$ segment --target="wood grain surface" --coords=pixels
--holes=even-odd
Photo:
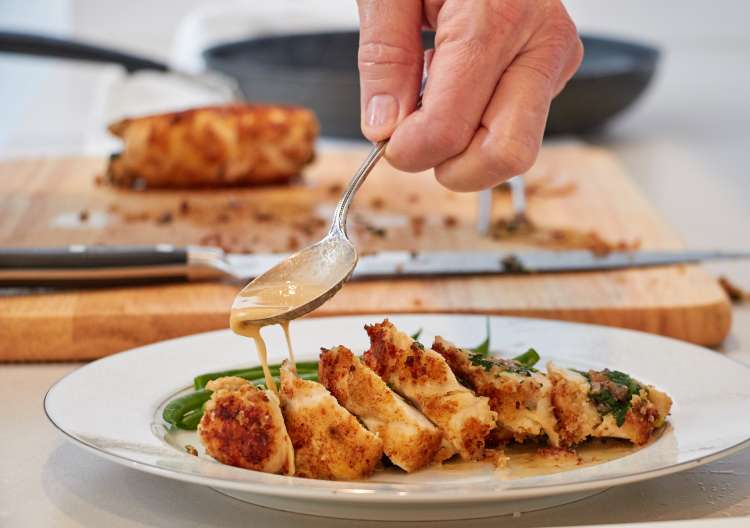
[[[218,245],[237,252],[294,250],[322,236],[339,193],[365,154],[362,150],[322,152],[304,178],[290,186],[208,191],[125,191],[95,183],[105,161],[89,158],[23,160],[0,163],[0,244],[7,246],[64,245],[74,243],[139,244],[161,243]],[[730,304],[715,279],[698,266],[674,266],[644,270],[494,277],[380,280],[348,284],[338,295],[312,315],[371,313],[439,312],[510,314],[588,322],[644,330],[706,345],[717,345],[728,333],[731,322]],[[229,305],[241,284],[201,283],[36,293],[0,292],[0,361],[91,359],[162,339],[227,327]],[[590,232],[611,243],[637,243],[644,249],[672,249],[681,247],[680,239],[637,190],[616,160],[604,150],[578,144],[545,147],[536,166],[527,176],[529,217],[540,228],[562,228]],[[504,249],[539,245],[538,241],[523,236],[487,237],[476,232],[477,194],[455,194],[441,188],[429,174],[404,174],[382,162],[369,178],[353,205],[350,230],[361,252],[382,249]],[[499,190],[494,193],[493,220],[511,217],[509,193]]]

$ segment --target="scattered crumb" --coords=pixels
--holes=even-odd
[[[411,228],[414,235],[418,237],[422,235],[423,230],[425,223],[425,217],[420,215],[412,216],[410,220]]]
[[[128,223],[141,221],[145,221],[149,219],[149,214],[145,211],[141,211],[139,212],[127,213],[123,215],[123,219]]]
[[[171,224],[173,221],[173,213],[170,211],[166,211],[162,213],[156,218],[156,223],[164,225],[165,224]]]
[[[202,236],[199,240],[199,244],[209,246],[221,246],[222,242],[221,234],[216,232],[212,232]]]
[[[384,228],[376,226],[369,224],[365,224],[364,226],[367,232],[373,235],[381,238],[385,238],[387,234],[387,230]]]
[[[408,203],[413,204],[419,202],[419,195],[415,193],[411,193],[407,198]]]
[[[288,239],[287,244],[287,248],[291,251],[297,251],[300,247],[300,243],[298,238],[293,235],[291,235]]]
[[[263,211],[256,211],[253,216],[256,221],[261,223],[268,222],[269,222],[275,219],[274,215],[271,213]]]
[[[230,215],[226,212],[222,212],[217,215],[216,220],[217,223],[229,223],[230,219]]]
[[[410,257],[412,260],[417,258],[419,254],[416,250],[411,250],[410,253]]]
[[[190,204],[186,199],[182,199],[179,204],[179,213],[182,215],[186,215],[190,213],[191,208]]]
[[[726,276],[722,275],[718,279],[719,284],[733,303],[739,304],[750,301],[750,292],[735,284]]]
[[[107,210],[110,213],[115,213],[119,211],[119,206],[116,204],[109,204]]]
[[[415,307],[419,307],[423,306],[423,302],[420,298],[417,298],[413,299],[413,304]]]
[[[78,217],[81,222],[87,222],[90,216],[89,211],[84,209],[79,212]]]
[[[446,215],[443,219],[443,223],[444,227],[448,228],[452,228],[456,226],[458,223],[458,221],[456,217],[452,215]]]
[[[500,263],[504,272],[511,273],[528,273],[530,270],[527,269],[517,255],[513,254],[509,254],[501,259]]]
[[[496,468],[502,468],[507,467],[509,461],[509,457],[505,455],[503,449],[489,449],[485,449],[483,461],[489,462],[493,464]]]
[[[370,206],[374,209],[378,210],[383,208],[385,204],[385,202],[383,198],[378,196],[371,199],[370,204]]]
[[[188,444],[186,445],[185,446],[185,451],[190,455],[194,456],[198,456],[198,452],[196,448],[192,445]]]
[[[102,174],[96,174],[94,180],[94,185],[97,186],[101,186],[105,184],[106,180]]]
[[[332,196],[338,196],[342,193],[344,188],[342,184],[338,183],[336,183],[328,186],[327,191],[328,194]]]

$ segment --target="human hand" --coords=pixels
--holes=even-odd
[[[434,168],[437,180],[447,188],[457,191],[474,191],[493,186],[530,168],[538,154],[551,101],[575,72],[582,60],[583,48],[574,24],[559,0],[358,0],[360,23],[359,67],[361,88],[362,128],[366,137],[374,142],[391,137],[385,155],[395,168],[411,172]],[[425,26],[435,30],[435,49],[429,63],[429,75],[420,110],[415,110],[425,56],[422,48],[421,29]]]

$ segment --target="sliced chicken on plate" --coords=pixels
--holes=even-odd
[[[246,380],[236,377],[224,377],[208,382],[206,389],[213,391],[210,400],[206,403],[203,416],[198,427],[198,435],[208,454],[224,464],[271,473],[294,474],[295,470],[292,444],[288,435],[277,398],[273,392],[260,390]]]
[[[285,360],[280,370],[280,396],[282,412],[295,454],[296,476],[332,480],[357,480],[373,473],[383,453],[383,443],[377,435],[369,431],[351,414],[337,402],[324,386],[316,382],[302,379],[295,374],[289,363]]]
[[[671,409],[672,401],[668,395],[652,386],[643,384],[622,372],[605,369],[600,371],[590,370],[585,372],[561,368],[549,362],[547,369],[552,385],[552,400],[558,422],[558,428],[561,445],[573,445],[591,437],[609,437],[626,439],[638,445],[645,444],[664,423]]]
[[[431,347],[444,357],[457,377],[477,394],[489,398],[490,407],[497,413],[498,428],[492,434],[499,441],[512,440],[519,442],[529,439],[540,439],[546,437],[550,445],[559,446],[559,440],[556,428],[556,422],[551,403],[551,384],[547,376],[512,359],[506,359],[485,355],[460,348],[438,336]]]
[[[436,459],[445,459],[457,452],[463,460],[477,460],[483,457],[486,438],[496,425],[496,414],[490,409],[488,398],[477,396],[458,382],[445,359],[435,351],[429,349],[397,329],[386,319],[383,323],[366,326],[371,343],[370,349],[363,356],[363,361],[397,392],[411,402],[429,419],[442,430],[445,442]]]
[[[386,383],[371,369],[366,366],[347,347],[339,346],[329,350],[322,349],[319,366],[319,380],[344,407],[361,420],[370,431],[377,433],[382,440],[384,451],[392,463],[408,472],[414,471],[431,463],[441,446],[442,432],[416,409],[388,387]]]

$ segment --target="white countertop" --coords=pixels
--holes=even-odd
[[[583,26],[639,34],[666,47],[660,74],[649,94],[605,135],[587,139],[608,148],[622,159],[651,200],[680,231],[690,247],[748,248],[750,240],[750,186],[747,179],[747,159],[750,152],[750,107],[746,96],[750,82],[750,35],[738,29],[750,10],[745,2],[716,2],[703,17],[699,10],[709,8],[704,2],[690,1],[653,3],[633,0],[616,15],[596,2],[568,1]],[[78,364],[32,365],[0,365],[0,399],[3,403],[0,466],[0,526],[10,528],[30,526],[106,526],[110,528],[138,526],[188,527],[193,526],[368,526],[376,523],[340,521],[288,514],[236,502],[208,489],[144,474],[107,462],[64,441],[43,416],[42,398],[47,387]],[[728,458],[691,471],[614,489],[577,503],[511,518],[444,523],[448,526],[561,526],[750,516],[750,450]],[[64,66],[47,63],[28,64],[20,60],[0,57],[0,116],[0,156],[86,151],[88,125],[83,126],[101,93],[104,77],[120,75],[115,70],[90,66]],[[95,2],[83,0],[67,2],[68,8],[43,9],[44,2],[26,2],[52,19],[53,27],[72,27],[74,33],[106,35],[106,28],[78,31],[76,27]],[[750,365],[750,307],[737,307],[732,333],[719,352]],[[711,265],[714,272],[726,274],[750,289],[750,266],[746,263]],[[747,526],[750,520],[739,519],[719,526]],[[121,9],[124,4],[108,1],[95,3]],[[110,27],[114,40],[123,39],[115,27]],[[4,83],[11,72],[16,83]],[[677,523],[674,528],[699,525]],[[699,526],[718,526],[715,520]]]

